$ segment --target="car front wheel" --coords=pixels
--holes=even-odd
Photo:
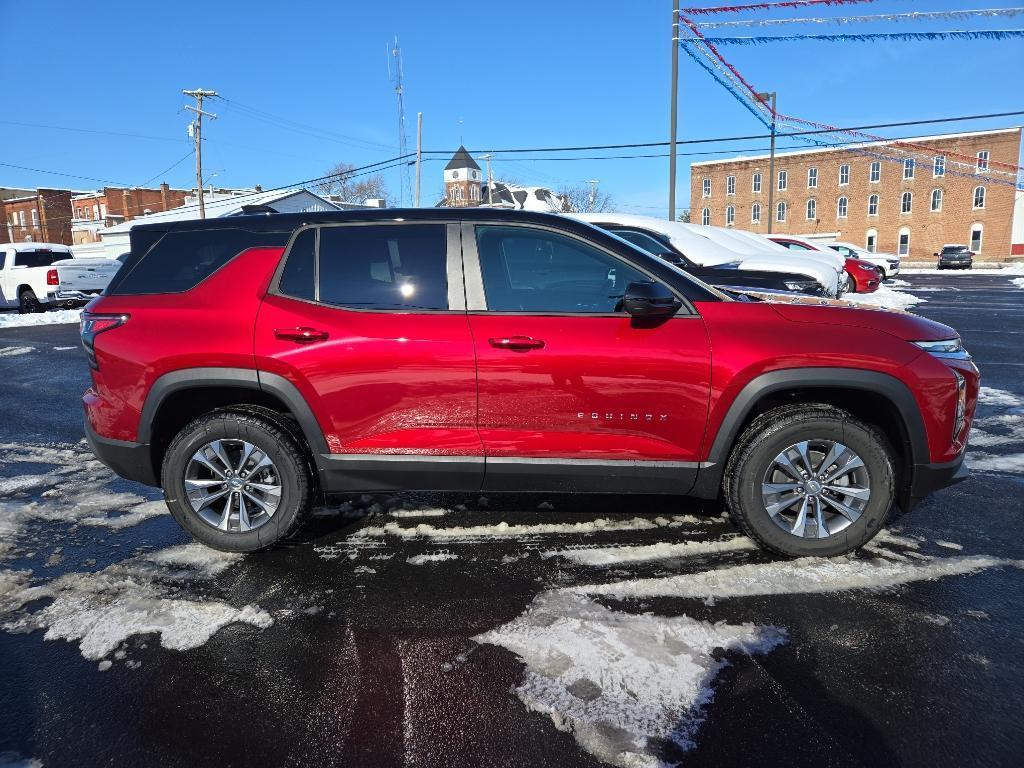
[[[724,486],[726,501],[733,520],[762,547],[790,557],[841,555],[865,545],[883,526],[894,508],[896,483],[893,457],[887,439],[876,429],[834,406],[822,405],[785,406],[759,416],[742,435],[727,464]]]
[[[204,415],[185,426],[172,441],[164,457],[161,478],[167,504],[173,517],[200,542],[218,550],[237,552],[251,552],[270,548],[291,536],[308,516],[313,504],[313,483],[311,469],[304,453],[291,434],[273,419],[238,411],[221,411]]]

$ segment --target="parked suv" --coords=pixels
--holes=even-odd
[[[518,211],[429,209],[283,214],[135,226],[131,233],[131,254],[108,288],[83,314],[82,337],[93,381],[84,396],[87,435],[98,458],[126,478],[163,488],[171,513],[197,539],[220,550],[261,550],[290,537],[319,500],[340,493],[402,490],[669,493],[724,500],[734,520],[761,545],[788,556],[836,555],[861,546],[883,526],[894,509],[967,476],[962,460],[978,394],[979,374],[952,328],[906,313],[729,297],[614,235],[568,217]]]
[[[948,244],[943,247],[941,251],[934,254],[937,259],[937,269],[955,268],[960,269],[971,269],[973,262],[974,253],[965,245],[955,244]]]

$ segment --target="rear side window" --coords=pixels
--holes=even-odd
[[[320,229],[319,262],[319,301],[326,304],[359,309],[403,309],[448,310],[447,285],[447,243],[445,226],[441,224],[416,225],[415,224],[325,227]]]
[[[27,251],[15,252],[15,256],[13,265],[17,266],[34,267],[44,267],[52,265],[54,261],[62,259],[70,258],[70,254],[66,253],[55,253],[51,251],[41,251]]]
[[[307,229],[297,236],[290,249],[286,264],[281,276],[279,287],[280,292],[288,296],[311,301],[315,299],[315,259],[316,229]]]
[[[171,231],[158,240],[133,264],[126,265],[127,273],[108,288],[108,295],[121,295],[178,293],[190,290],[223,266],[242,251],[252,247],[284,246],[288,236],[285,232],[255,232],[239,229],[207,229],[190,231]],[[135,243],[133,238],[133,257]]]

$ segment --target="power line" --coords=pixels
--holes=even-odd
[[[161,177],[168,173],[193,155],[194,150],[190,149],[185,155],[170,166],[162,171],[156,174],[142,183],[137,187],[144,187],[148,184],[156,179]]]

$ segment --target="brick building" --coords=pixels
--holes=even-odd
[[[39,242],[61,243],[69,246],[72,242],[71,228],[72,210],[71,201],[73,192],[69,190],[49,189],[39,188],[34,194],[0,200],[0,243],[30,241]]]
[[[978,253],[978,260],[1001,261],[1010,256],[1015,197],[1016,166],[1020,163],[1021,127],[860,144],[843,148],[825,148],[775,154],[775,179],[769,179],[769,155],[692,163],[691,170],[691,221],[719,226],[730,226],[766,234],[771,215],[773,231],[847,241],[881,252],[899,253],[913,260],[927,260],[946,243],[965,243]],[[775,184],[773,211],[769,211],[769,184]]]
[[[444,179],[446,200],[449,207],[461,207],[478,206],[481,202],[482,178],[481,169],[463,145],[462,145],[444,168]]]

